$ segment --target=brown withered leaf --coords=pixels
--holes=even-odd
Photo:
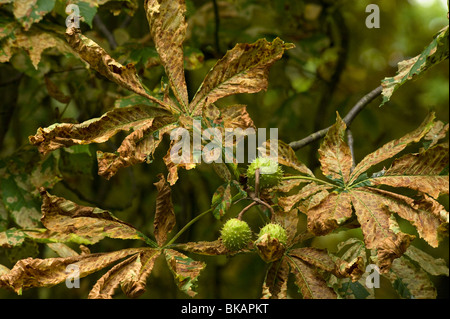
[[[361,189],[352,192],[352,203],[355,208],[356,214],[361,225],[361,229],[363,233],[367,249],[377,248],[378,264],[382,272],[386,272],[394,259],[400,257],[406,250],[410,243],[414,239],[413,235],[402,233],[398,228],[398,226],[388,210],[385,205],[394,205],[391,201],[386,200],[385,197],[379,198],[369,189]]]
[[[382,189],[361,188],[358,194],[366,193],[368,201],[376,202],[380,205],[379,208],[384,210],[388,213],[397,213],[400,217],[409,221],[415,226],[421,238],[428,242],[433,247],[437,247],[441,238],[445,234],[442,234],[441,225],[446,222],[443,217],[444,216],[449,214],[442,205],[432,198],[425,196],[419,200],[415,200],[403,195],[381,190]]]
[[[158,175],[159,181],[153,184],[157,187],[157,191],[158,193],[156,199],[156,211],[154,221],[154,234],[156,239],[159,246],[161,246],[167,241],[167,236],[172,230],[175,225],[176,221],[171,195],[171,189],[165,180],[164,176],[161,174]]]
[[[69,44],[75,52],[95,70],[111,81],[150,100],[159,105],[163,108],[172,112],[178,112],[178,109],[173,110],[171,105],[167,104],[160,100],[148,94],[137,75],[134,65],[130,64],[123,66],[111,57],[105,50],[92,40],[81,34],[81,32],[75,28],[71,27],[66,30],[66,38]]]
[[[338,115],[337,123],[329,130],[321,148],[321,161],[323,173],[329,176],[333,183],[326,182],[322,184],[317,180],[306,185],[295,194],[279,198],[278,203],[285,211],[297,205],[298,209],[308,216],[308,231],[316,235],[324,235],[332,231],[352,216],[354,210],[363,234],[366,247],[377,251],[379,265],[385,273],[393,261],[404,253],[414,236],[402,233],[395,219],[394,214],[410,222],[416,228],[419,235],[433,247],[437,247],[440,241],[448,232],[448,211],[435,199],[443,194],[448,194],[448,174],[445,169],[448,165],[448,144],[439,144],[427,149],[421,149],[420,153],[404,155],[394,161],[389,169],[368,177],[366,171],[372,166],[390,158],[398,153],[411,143],[418,142],[432,129],[439,131],[440,123],[434,121],[434,115],[432,112],[416,130],[386,144],[376,151],[368,155],[360,162],[349,176],[347,145],[342,140],[346,127]],[[387,191],[379,188],[379,185],[410,188],[418,192],[414,198],[398,194],[393,190]],[[310,178],[299,175],[292,178],[310,180]],[[330,187],[334,190],[329,192]]]
[[[153,106],[145,105],[136,105],[134,106],[119,108],[115,108],[98,118],[91,119],[79,124],[65,123],[60,123],[54,124],[46,128],[39,128],[35,135],[29,137],[30,142],[38,147],[39,151],[44,155],[52,151],[61,147],[66,147],[78,144],[103,143],[116,134],[121,131],[128,131],[131,129],[152,123],[157,116],[168,116],[168,112]]]
[[[8,273],[0,277],[0,286],[14,290],[16,293],[21,294],[23,290],[35,287],[49,287],[60,283],[73,275],[65,269],[70,265],[79,269],[79,279],[108,266],[117,261],[125,257],[139,252],[140,248],[130,248],[108,253],[83,254],[65,258],[50,258],[44,259],[34,258],[20,259]]]
[[[352,216],[351,198],[349,193],[338,193],[332,192],[323,200],[317,205],[309,209],[307,214],[308,218],[308,229],[316,235],[324,235],[337,228]]]
[[[120,285],[127,296],[135,298],[145,292],[146,279],[151,272],[153,268],[155,261],[159,256],[161,252],[160,250],[152,249],[143,249],[138,253],[137,253],[123,261],[113,267],[104,275],[98,280],[89,293],[88,298],[91,299],[111,299],[116,288]]]
[[[336,123],[332,125],[328,132],[324,138],[318,151],[319,155],[319,160],[321,164],[321,169],[324,175],[333,179],[342,179],[346,183],[348,182],[353,162],[350,149],[344,140],[346,125],[344,121],[340,117],[338,113],[337,115]]]
[[[207,255],[211,256],[216,255],[226,255],[230,253],[228,249],[225,247],[220,239],[214,241],[208,242],[210,241],[188,242],[189,243],[178,244],[176,247],[185,251],[194,253],[202,255]]]
[[[290,256],[288,259],[289,264],[291,268],[291,272],[295,275],[295,283],[299,288],[302,295],[304,299],[336,299],[337,297],[335,293],[332,288],[328,287],[326,282],[320,275],[314,266],[313,266],[299,258]]]
[[[164,254],[169,268],[174,276],[175,281],[179,289],[187,294],[191,297],[193,297],[197,294],[196,290],[197,286],[197,281],[201,271],[205,268],[206,264],[199,261],[195,261],[183,254],[179,252],[172,249],[165,249]]]
[[[279,224],[286,230],[287,238],[287,244],[288,248],[292,244],[297,233],[298,227],[298,209],[293,209],[287,212],[279,211],[277,211],[272,218],[272,222]]]
[[[258,238],[254,243],[258,254],[264,261],[268,263],[273,262],[282,258],[286,251],[286,247],[284,244],[280,243],[278,239],[272,237],[266,233]]]
[[[127,136],[115,153],[112,153],[97,151],[98,168],[98,174],[108,179],[109,179],[117,173],[119,169],[127,167],[144,162],[150,163],[153,159],[153,155],[162,140],[164,135],[168,133],[173,129],[176,128],[176,124],[173,123],[174,119],[169,116],[161,116],[148,121],[141,125],[134,127],[134,131]]]
[[[225,128],[234,128],[232,129],[240,128],[244,130],[248,128],[255,128],[253,121],[247,111],[246,105],[236,104],[237,105],[232,105],[220,108],[220,115],[223,122]]]
[[[114,217],[110,212],[98,208],[82,206],[63,198],[48,194],[45,190],[41,189],[41,194],[43,201],[41,209],[43,214],[41,221],[50,234],[54,234],[60,241],[73,241],[86,244],[93,244],[101,240],[105,237],[123,239],[139,239],[148,242],[150,240],[132,226]],[[45,233],[41,236],[48,237]]]
[[[418,263],[420,267],[428,273],[434,276],[444,275],[448,277],[449,275],[449,269],[447,265],[445,260],[441,258],[435,258],[422,250],[412,245],[407,248],[405,255],[414,261]]]
[[[185,20],[185,16],[186,6],[183,0],[145,0],[144,7],[150,27],[150,31],[157,51],[164,67],[174,94],[182,108],[184,112],[188,112],[188,95],[184,72],[184,57],[182,44],[185,38],[187,24]]]
[[[336,267],[333,273],[338,277],[344,277],[344,278],[348,277],[354,282],[358,281],[365,273],[365,264],[364,260],[360,255],[350,261],[339,259],[336,260]]]
[[[407,154],[394,161],[389,169],[385,172],[383,176],[372,178],[371,181],[375,186],[381,184],[396,187],[407,187],[428,194],[436,199],[441,195],[449,193],[449,176],[439,175],[448,164],[449,160],[449,149],[448,144],[439,144],[420,153],[414,154]]]
[[[384,274],[390,281],[399,294],[401,298],[412,299],[410,298],[421,299],[436,299],[437,295],[437,291],[429,277],[422,269],[417,267],[410,262],[403,256],[393,261],[391,270],[388,273]]]
[[[54,48],[64,54],[73,53],[73,51],[67,43],[55,33],[51,32],[45,32],[33,26],[27,33],[20,28],[15,28],[14,33],[9,37],[3,40],[0,46],[0,50],[2,53],[0,56],[0,63],[8,62],[14,54],[16,48],[23,49],[29,57],[35,69],[38,69],[38,66],[41,60],[42,55],[46,49]]]
[[[301,247],[303,248],[298,248],[290,250],[289,253],[290,256],[294,256],[314,266],[327,272],[332,272],[335,268],[335,263],[326,250],[310,247]]]
[[[430,141],[429,145],[427,145],[427,149],[432,147],[433,146],[441,139],[445,138],[449,129],[449,123],[445,124],[443,122],[438,120],[429,132],[424,136],[424,140],[429,141]]]
[[[266,274],[262,289],[262,299],[287,299],[287,286],[288,278],[290,271],[288,262],[286,256],[281,259],[271,264]]]
[[[322,192],[326,192],[326,196],[322,197],[325,198],[328,194],[327,190],[329,187],[321,185],[315,183],[311,183],[306,185],[296,194],[288,196],[280,197],[278,201],[278,205],[283,208],[285,212],[289,211],[298,203],[302,201],[306,201],[312,197],[315,194]],[[321,202],[319,201],[316,203],[311,203],[313,207]],[[304,205],[310,205],[309,204]]]
[[[408,146],[409,144],[420,141],[432,128],[436,124],[433,122],[435,117],[434,113],[430,113],[418,128],[399,139],[397,139],[387,143],[375,151],[371,153],[364,157],[362,161],[357,164],[352,173],[350,179],[350,183],[354,182],[361,174],[368,170],[372,166],[392,157],[400,152]]]
[[[178,169],[181,168],[188,170],[192,169],[196,167],[196,163],[194,163],[193,155],[189,150],[190,154],[189,159],[185,159],[186,163],[181,162],[179,163],[174,163],[172,159],[171,153],[172,151],[172,147],[177,144],[177,141],[173,140],[172,140],[168,150],[166,154],[163,158],[163,160],[168,170],[168,174],[167,179],[169,185],[173,186],[176,182],[178,179]],[[183,149],[179,149],[180,153]]]
[[[223,58],[219,60],[207,75],[201,85],[190,104],[189,108],[194,116],[200,115],[203,109],[208,105],[226,96],[241,93],[255,93],[267,89],[268,83],[268,72],[271,65],[283,55],[284,51],[293,47],[293,44],[286,44],[278,38],[271,42],[261,39],[252,44],[237,44],[233,49],[229,50]]]

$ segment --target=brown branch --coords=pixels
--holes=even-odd
[[[359,113],[360,111],[382,93],[382,86],[379,86],[367,94],[356,103],[343,119],[343,120],[347,125],[348,128],[354,119]],[[289,143],[289,146],[295,151],[325,136],[331,126],[313,133],[310,135],[300,140]]]
[[[354,139],[352,133],[350,129],[347,129],[347,143],[350,149],[352,161],[352,165],[351,170],[352,172],[355,167],[355,162],[354,145]]]

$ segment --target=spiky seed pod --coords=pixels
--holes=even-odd
[[[237,251],[242,249],[246,247],[251,240],[252,234],[251,230],[248,224],[244,221],[240,220],[236,218],[232,218],[227,221],[224,225],[221,231],[221,238],[224,245],[228,250],[233,251]]]
[[[287,242],[287,235],[285,230],[281,225],[273,223],[269,223],[262,228],[261,229],[259,233],[258,238],[262,237],[264,234],[268,234],[271,238],[275,238],[276,239],[282,244],[286,246]]]
[[[265,226],[261,229],[257,239],[254,244],[259,255],[265,262],[269,263],[277,260],[281,258],[284,254],[286,249],[287,239],[286,231],[282,226],[278,224],[270,223]]]
[[[268,188],[273,187],[279,184],[283,175],[283,171],[280,165],[275,161],[269,158],[265,157],[257,157],[249,166],[247,170],[248,184],[254,187],[255,183],[255,172],[259,167],[260,173],[260,182],[259,184],[260,188]]]

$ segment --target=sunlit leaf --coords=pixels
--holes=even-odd
[[[94,118],[79,124],[65,123],[60,123],[54,124],[46,128],[39,128],[35,135],[28,137],[31,143],[38,146],[40,152],[44,155],[58,148],[70,146],[78,144],[103,143],[116,134],[121,131],[127,131],[141,127],[147,127],[151,125],[156,117],[161,116],[168,115],[165,111],[146,105],[139,105],[115,109],[106,113],[99,118]]]
[[[10,60],[14,53],[16,48],[23,49],[29,57],[35,69],[37,69],[43,53],[46,49],[55,48],[60,52],[65,54],[73,52],[69,45],[55,33],[43,31],[33,27],[27,32],[18,28],[14,29],[13,33],[1,43],[0,54],[0,63],[11,61]]]
[[[328,233],[336,228],[352,216],[351,197],[349,193],[337,193],[332,192],[323,200],[317,205],[308,210],[308,229],[316,235],[323,235]]]
[[[375,185],[381,184],[396,187],[405,187],[429,194],[432,198],[437,198],[442,194],[449,194],[449,176],[444,176],[440,174],[448,164],[449,160],[449,151],[448,144],[439,144],[420,153],[416,154],[408,154],[394,161],[390,168],[385,172],[383,176],[371,179],[371,183]]]

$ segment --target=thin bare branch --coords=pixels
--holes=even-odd
[[[356,103],[343,119],[348,128],[357,115],[358,115],[360,111],[377,97],[381,95],[382,87],[381,85],[376,88],[367,94]],[[310,135],[300,140],[289,143],[289,146],[295,151],[325,136],[331,126],[313,133]]]

